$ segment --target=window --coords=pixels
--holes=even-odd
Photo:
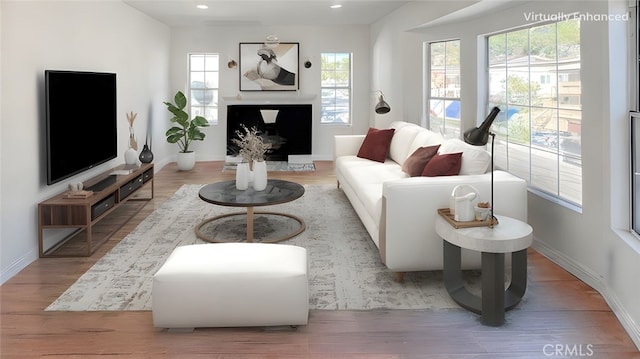
[[[640,236],[640,112],[632,112],[630,116],[631,122],[631,180],[631,228],[632,232]],[[633,66],[633,70],[635,73],[635,81],[631,82],[634,87],[631,91],[635,100],[633,104],[636,111],[640,110],[640,38],[637,37],[640,35],[640,25],[638,23],[640,16],[640,2],[636,1],[634,15],[634,36],[635,42],[632,46],[635,50],[632,56]]]
[[[514,31],[488,36],[487,43],[489,81],[488,88],[489,107],[499,106],[502,111],[491,127],[496,132],[495,154],[496,165],[527,180],[530,188],[577,206],[582,206],[581,111],[580,46],[580,21],[578,19],[538,25]]]
[[[428,118],[429,128],[433,131],[441,133],[445,138],[459,138],[461,129],[460,112],[460,40],[453,40],[449,41],[429,43],[429,55],[430,93],[428,101]]]
[[[350,116],[351,102],[351,53],[321,53],[321,124],[351,124]]]
[[[218,123],[219,62],[219,58],[218,54],[189,54],[189,85],[190,99],[189,104],[191,117],[200,116],[204,117],[213,125]]]
[[[631,139],[632,151],[631,155],[632,161],[632,189],[633,193],[632,198],[632,229],[636,234],[640,234],[640,113],[635,112],[631,114]]]

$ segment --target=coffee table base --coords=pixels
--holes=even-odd
[[[255,212],[253,207],[247,207],[247,212],[237,212],[220,215],[207,219],[202,222],[195,227],[195,232],[197,237],[205,241],[213,243],[224,243],[230,241],[217,240],[211,236],[205,235],[202,231],[202,227],[209,223],[217,221],[221,219],[236,216],[246,216],[247,220],[247,229],[246,242],[250,243],[254,241],[254,237],[253,222],[255,214],[261,214],[277,216],[293,219],[299,223],[299,228],[296,230],[284,236],[272,239],[261,241],[261,243],[275,243],[290,239],[305,231],[306,225],[302,219],[293,215],[283,213],[263,211]]]

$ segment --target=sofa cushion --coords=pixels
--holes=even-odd
[[[422,129],[419,125],[409,124],[395,130],[390,146],[389,153],[389,157],[401,166],[411,153],[409,152],[409,148],[416,136]]]
[[[438,149],[441,145],[433,145],[435,146],[421,147],[415,151],[406,159],[402,165],[402,170],[410,176],[413,177],[420,176],[428,162],[437,154]]]
[[[398,164],[388,158],[383,164],[354,156],[341,156],[336,161],[336,168],[339,168],[345,182],[350,184],[359,200],[372,218],[380,218],[381,211],[382,189],[382,183],[403,178],[408,178],[407,174],[403,172]]]
[[[446,140],[440,134],[424,128],[415,136],[415,137],[408,149],[408,153],[410,154],[420,147],[426,147],[441,144]]]
[[[358,152],[357,157],[368,159],[379,162],[384,162],[388,154],[391,141],[394,134],[394,129],[381,129],[370,128]]]
[[[462,152],[462,162],[459,174],[462,175],[473,175],[486,173],[491,161],[491,155],[483,148],[479,146],[472,146],[458,139],[449,139],[443,142],[438,152],[441,154],[455,153]]]
[[[437,154],[429,161],[422,172],[422,176],[432,177],[441,176],[447,176],[458,175],[460,171],[462,159],[462,151],[457,153]]]

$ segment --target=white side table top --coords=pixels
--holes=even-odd
[[[499,223],[492,228],[486,227],[455,228],[451,225],[441,216],[436,215],[435,229],[438,235],[448,242],[463,248],[482,252],[497,253],[509,253],[514,252],[528,248],[532,243],[532,227],[526,223],[519,220],[508,217],[495,215]]]

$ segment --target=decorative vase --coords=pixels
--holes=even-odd
[[[196,151],[191,151],[189,152],[178,152],[177,157],[177,166],[179,170],[186,171],[191,170],[194,166],[196,161],[195,152]]]
[[[259,191],[266,189],[267,183],[267,170],[265,161],[255,161],[254,164],[253,173],[254,171],[253,186],[254,190]]]
[[[125,156],[125,163],[128,165],[133,165],[137,164],[137,151],[130,147],[125,151],[124,158]]]
[[[244,190],[248,189],[250,173],[249,167],[249,163],[244,162],[238,164],[236,170],[236,188],[239,190]]]
[[[140,162],[145,163],[151,163],[153,159],[153,154],[148,145],[144,144],[143,148],[139,156],[139,158]]]

